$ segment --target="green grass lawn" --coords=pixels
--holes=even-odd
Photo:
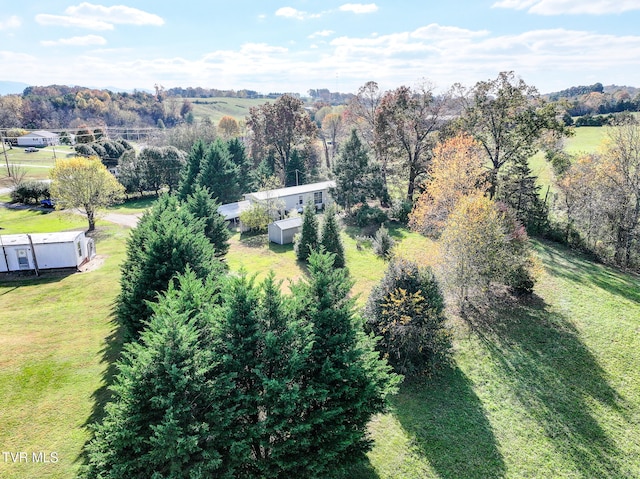
[[[263,105],[268,102],[273,102],[276,100],[265,99],[231,98],[223,97],[216,97],[212,98],[189,98],[193,106],[193,113],[196,119],[200,120],[205,117],[208,117],[217,125],[222,117],[226,116],[230,116],[234,118],[238,121],[244,121],[248,114],[251,107]]]
[[[576,155],[583,153],[589,153],[596,152],[607,134],[608,127],[580,127],[578,128],[574,128],[575,135],[565,140],[564,150],[571,154]]]
[[[556,245],[536,242],[535,249],[544,267],[533,298],[518,303],[502,298],[492,304],[469,309],[463,319],[453,307],[448,311],[454,346],[453,363],[439,376],[403,385],[389,412],[375,417],[369,428],[374,445],[367,462],[349,470],[342,478],[364,479],[553,478],[640,478],[640,278],[603,267]],[[84,426],[97,413],[96,400],[104,397],[105,354],[112,353],[108,339],[115,329],[110,317],[128,230],[104,224],[97,229],[97,251],[105,258],[101,268],[85,273],[0,282],[0,445],[3,451],[57,452],[60,459],[56,464],[7,464],[0,460],[0,478],[71,478],[81,462],[81,447],[89,436]],[[227,261],[232,271],[243,268],[262,277],[272,268],[280,279],[303,277],[306,268],[296,261],[292,246],[267,244],[264,236],[233,235]],[[362,305],[371,287],[382,275],[387,264],[368,249],[356,249],[353,229],[343,235],[349,269]],[[10,232],[63,229],[52,214],[0,210],[0,225],[7,224]],[[397,241],[396,253],[428,263],[435,247],[428,239],[393,224],[389,231]]]
[[[18,281],[0,281],[0,425],[0,446],[2,451],[28,452],[29,463],[15,463],[0,460],[0,478],[69,478],[74,476],[81,461],[81,450],[89,435],[85,427],[95,411],[97,397],[103,394],[103,375],[108,365],[103,359],[106,353],[106,340],[114,331],[111,315],[113,301],[118,290],[119,264],[123,258],[124,246],[128,231],[115,226],[102,226],[96,234],[97,252],[104,264],[95,270],[82,273],[64,274],[45,273],[41,278],[28,277]],[[22,232],[60,229],[47,215],[21,216]],[[56,453],[59,462],[46,464],[31,462],[33,452]]]

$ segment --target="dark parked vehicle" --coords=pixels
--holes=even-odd
[[[54,200],[50,199],[44,199],[40,201],[40,205],[45,208],[55,208],[55,204]]]
[[[35,147],[28,147],[27,149],[26,147],[24,151],[28,153],[31,152],[36,152],[39,150]]]

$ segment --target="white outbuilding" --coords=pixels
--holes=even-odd
[[[87,238],[83,231],[70,231],[64,232],[0,235],[0,272],[36,271],[49,269],[68,268],[78,268],[95,257],[96,253],[95,244],[92,238]]]
[[[300,232],[302,224],[302,217],[299,216],[276,221],[268,225],[268,235],[270,241],[281,245],[293,243],[295,234]]]

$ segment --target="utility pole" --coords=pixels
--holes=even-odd
[[[9,167],[7,154],[6,151],[5,144],[5,140],[3,136],[1,139],[2,143],[3,153],[4,154],[7,171],[8,176],[11,177],[11,171]]]

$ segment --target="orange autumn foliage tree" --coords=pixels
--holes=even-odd
[[[484,190],[486,186],[485,173],[482,164],[482,158],[481,145],[469,135],[460,134],[438,144],[434,150],[434,155],[428,174],[429,179],[424,183],[424,192],[418,199],[410,216],[410,226],[415,230],[428,235],[436,235],[441,232],[449,216],[453,211],[461,198]]]

